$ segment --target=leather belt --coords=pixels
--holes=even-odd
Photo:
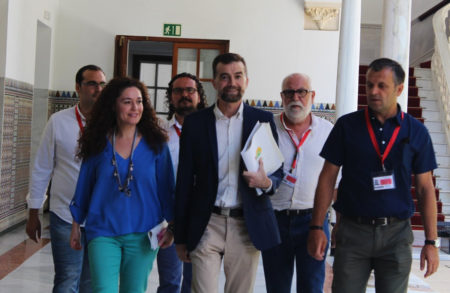
[[[223,208],[215,206],[214,205],[212,212],[219,215],[230,217],[235,217],[233,218],[239,217],[243,217],[243,215],[244,213],[242,208]]]
[[[312,213],[313,209],[311,208],[309,209],[293,209],[279,210],[275,210],[275,214],[282,215],[288,215],[286,216],[295,215],[307,215]]]
[[[354,222],[360,224],[375,226],[386,226],[395,223],[407,220],[405,219],[401,219],[394,217],[381,217],[377,218],[359,217],[351,217],[345,216],[343,217]]]

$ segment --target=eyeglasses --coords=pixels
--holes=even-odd
[[[174,88],[172,89],[172,93],[176,95],[180,95],[185,91],[189,94],[193,94],[198,91],[196,90],[198,89],[191,87],[182,88],[178,87],[180,88]]]
[[[96,87],[101,86],[99,87],[103,88],[107,85],[105,84],[107,83],[103,82],[98,83],[94,81],[89,81],[81,83],[89,87]]]
[[[297,93],[300,97],[304,98],[308,93],[313,92],[313,90],[301,89],[294,90],[290,89],[286,89],[288,90],[284,90],[281,92],[286,98],[291,99],[294,97],[295,93]]]

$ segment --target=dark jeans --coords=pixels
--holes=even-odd
[[[174,244],[169,247],[165,249],[160,249],[158,253],[157,260],[157,264],[160,284],[157,290],[158,293],[190,293],[191,291],[192,267],[191,263],[184,263],[180,261],[176,253],[175,245]],[[181,285],[181,291],[179,290]]]
[[[367,283],[372,269],[374,270],[376,292],[391,293],[407,293],[409,275],[412,261],[412,252],[411,247],[413,240],[413,236],[409,219],[384,226],[374,226],[363,224],[359,224],[342,216],[336,236],[336,244],[335,257],[333,267],[333,293],[362,293],[366,292]]]
[[[91,285],[87,247],[84,228],[81,229],[82,237],[81,241],[82,245],[82,250],[75,250],[70,247],[70,237],[72,225],[60,219],[57,215],[50,211],[50,231],[52,251],[55,272],[53,293],[88,292],[92,292]]]
[[[297,292],[323,292],[323,286],[325,278],[325,260],[321,261],[317,261],[308,254],[307,249],[307,238],[312,214],[302,215],[289,215],[276,213],[282,243],[271,249],[262,252],[264,270],[267,292],[270,293],[286,293],[291,292],[292,280],[295,262],[296,266],[297,282]],[[327,220],[324,223],[324,231],[329,239],[329,232]]]

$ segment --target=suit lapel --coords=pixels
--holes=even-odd
[[[241,146],[241,150],[242,150],[253,128],[256,123],[255,118],[251,110],[252,110],[249,106],[244,103],[243,116],[243,128]]]
[[[208,136],[208,140],[211,146],[211,150],[213,158],[213,162],[216,172],[218,172],[218,150],[217,143],[216,126],[214,113],[214,109],[215,105],[212,105],[208,110],[208,114],[206,124]]]

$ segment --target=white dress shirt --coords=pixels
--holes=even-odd
[[[238,190],[240,159],[241,142],[242,138],[243,122],[243,104],[242,102],[236,114],[229,118],[224,115],[217,106],[217,103],[214,108],[214,113],[216,121],[215,123],[218,149],[218,188],[215,206],[230,208],[241,206],[241,199],[238,194]]]
[[[309,128],[311,131],[298,152],[296,168],[292,172],[297,179],[295,184],[292,188],[283,180],[275,194],[271,198],[274,210],[297,209],[308,209],[313,207],[315,192],[317,186],[319,175],[323,166],[324,160],[319,154],[333,126],[329,121],[310,114],[312,115],[312,122]],[[288,128],[280,119],[281,114],[277,114],[274,118],[279,139],[279,147],[285,159],[284,164],[284,171],[285,175],[290,171],[296,151],[296,147],[293,143],[288,133],[289,132],[297,145],[299,144],[299,140],[293,130]]]
[[[178,127],[181,133],[182,127],[182,125],[175,119],[175,115],[173,115],[173,117],[168,121],[164,121],[163,124],[163,128],[167,131],[169,139],[168,144],[169,149],[170,151],[172,162],[175,177],[176,179],[179,159],[179,141],[180,139],[178,134],[174,127]]]
[[[50,179],[52,179],[50,203],[50,210],[67,223],[72,223],[72,217],[69,208],[70,202],[73,198],[81,164],[81,160],[75,157],[78,150],[78,141],[80,134],[80,129],[74,109],[79,106],[75,106],[55,113],[50,118],[44,130],[42,138],[37,152],[31,177],[31,183],[30,192],[27,198],[28,207],[32,209],[37,209],[41,208],[46,198],[46,192]],[[85,123],[85,118],[79,110],[81,119],[83,126]]]

